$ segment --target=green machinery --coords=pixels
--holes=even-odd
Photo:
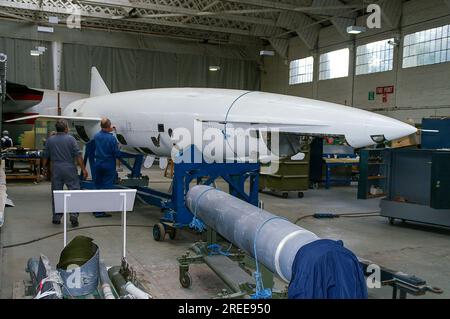
[[[303,192],[309,189],[309,174],[310,152],[310,147],[308,143],[302,145],[301,151],[304,155],[304,158],[296,160],[289,158],[271,162],[270,164],[262,165],[259,180],[259,187],[260,191],[277,195],[280,194],[284,198],[288,198],[290,192],[297,192],[297,196],[301,199],[304,195]],[[273,167],[278,168],[275,172]]]

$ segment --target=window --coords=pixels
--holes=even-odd
[[[450,25],[444,26],[419,32],[411,34],[405,36],[404,40],[403,61],[403,68],[408,68],[426,65],[448,62],[450,61]]]
[[[303,83],[308,83],[313,81],[313,71],[314,57],[308,57],[303,59],[294,60],[290,62],[289,83],[291,85]]]
[[[345,77],[347,77],[349,72],[349,50],[348,48],[339,50],[323,54],[320,57],[319,80],[324,80]]]
[[[357,47],[356,68],[356,75],[368,74],[380,72],[391,71],[393,68],[393,59],[394,47],[388,43],[395,39],[388,39],[381,41],[375,42],[360,46]]]

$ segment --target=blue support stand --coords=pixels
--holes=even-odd
[[[204,185],[212,185],[218,178],[222,178],[229,186],[229,193],[253,205],[258,206],[258,196],[260,163],[207,163],[202,159],[199,164],[194,162],[195,149],[192,146],[189,151],[191,155],[191,163],[182,162],[174,164],[174,173],[172,187],[172,193],[167,193],[161,192],[150,187],[139,186],[131,187],[137,189],[137,195],[148,204],[159,207],[163,210],[164,216],[160,219],[164,229],[157,230],[160,232],[186,227],[192,222],[194,216],[187,208],[185,204],[185,197],[192,181]],[[144,155],[135,155],[123,153],[120,161],[132,172],[128,176],[132,178],[142,178],[141,169],[144,158]],[[89,160],[90,168],[94,167],[95,161],[95,147],[94,140],[86,144],[85,155],[84,161],[85,165]],[[95,188],[93,181],[86,181],[82,181],[82,188],[87,189],[91,189]],[[123,159],[133,158],[134,162],[133,167]],[[250,188],[246,191],[245,184],[248,180]],[[93,180],[95,180],[95,174],[91,168]],[[119,184],[114,187],[120,188],[125,187]]]

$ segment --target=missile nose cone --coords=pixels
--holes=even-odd
[[[369,130],[373,130],[377,131],[382,132],[387,140],[394,140],[408,136],[416,133],[417,129],[413,126],[395,119],[394,119],[382,116],[376,117],[368,123]]]

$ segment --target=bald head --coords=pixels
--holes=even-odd
[[[102,118],[101,121],[100,125],[103,130],[110,130],[111,128],[111,121],[107,118]]]

